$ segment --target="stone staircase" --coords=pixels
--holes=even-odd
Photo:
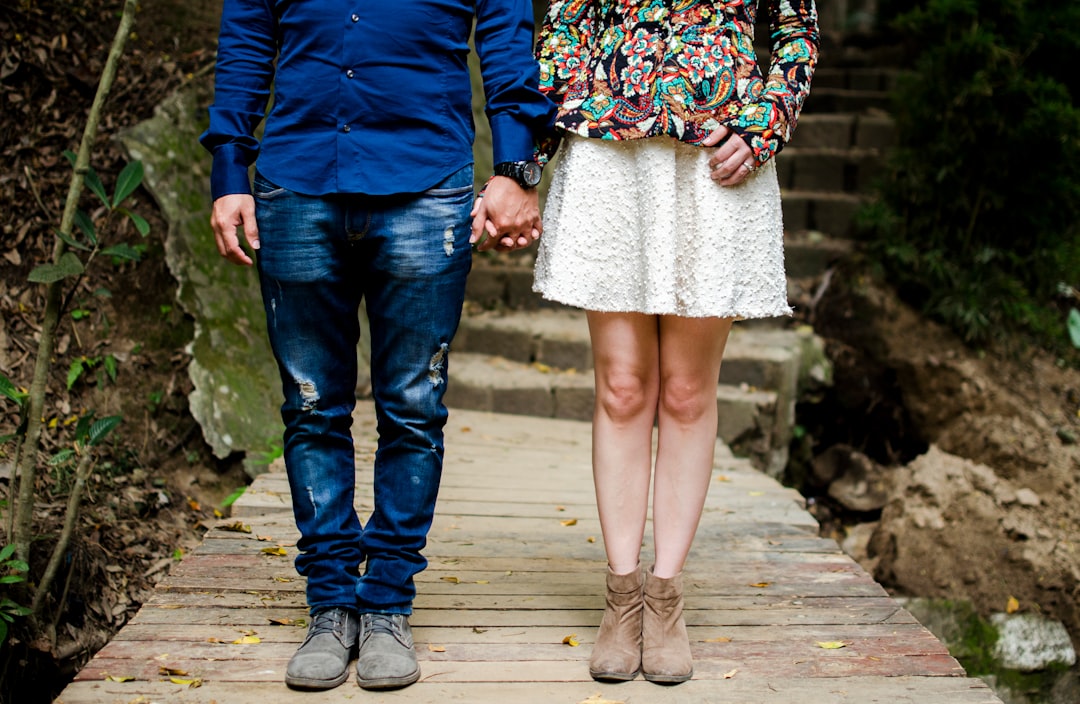
[[[466,313],[454,345],[446,403],[452,407],[567,419],[590,420],[594,400],[591,351],[584,312],[545,302],[532,292],[532,251],[509,256],[478,255],[468,284]],[[884,110],[895,74],[889,70],[858,68],[820,69],[793,142],[779,155],[777,165],[784,202],[785,240],[790,299],[797,309],[806,307],[828,267],[854,248],[853,218],[879,170],[882,153],[892,144],[892,124]],[[795,425],[795,405],[801,394],[831,381],[831,367],[821,339],[797,319],[737,322],[729,340],[717,388],[720,436],[737,454],[749,457],[758,468],[777,478],[783,474]]]

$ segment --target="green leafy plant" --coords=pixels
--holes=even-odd
[[[131,211],[126,202],[143,181],[143,166],[133,161],[119,173],[111,196],[90,163],[104,103],[112,87],[126,41],[130,37],[136,9],[136,0],[124,0],[119,22],[89,111],[77,151],[64,153],[74,166],[50,260],[32,269],[28,280],[45,286],[45,306],[41,313],[33,376],[25,393],[5,377],[0,382],[0,402],[13,401],[20,412],[20,423],[12,438],[16,441],[12,490],[9,496],[7,530],[11,552],[19,566],[39,563],[30,559],[31,547],[42,543],[34,524],[39,455],[48,382],[55,357],[57,330],[89,264],[100,254],[129,261],[133,247],[104,241],[120,232],[119,224],[129,222],[144,237],[150,229],[145,219]],[[86,481],[96,463],[97,448],[121,422],[119,415],[95,420],[92,412],[79,418],[69,447],[53,455],[53,462],[75,464],[61,528],[43,573],[18,585],[32,603],[28,613],[34,638],[47,638],[55,647],[55,632],[40,625],[38,618],[67,554]],[[68,369],[68,385],[74,384],[88,369],[99,369],[99,384],[106,377],[116,378],[116,359],[109,356],[82,359]],[[97,220],[79,206],[88,189],[105,207],[94,209]],[[0,612],[7,606],[9,615],[15,607],[0,601]],[[77,321],[81,312],[70,317]]]
[[[7,544],[0,551],[0,586],[7,590],[7,585],[22,583],[26,581],[25,573],[29,572],[29,565],[25,562],[14,557],[15,545]],[[16,618],[28,616],[32,613],[31,609],[17,603],[6,595],[0,598],[0,645],[6,641],[10,627],[14,622]]]
[[[1080,86],[1069,65],[1080,45],[1080,6],[1048,0],[984,0],[923,0],[910,3],[892,3],[896,33],[918,47],[913,70],[898,82],[893,109],[899,139],[880,189],[881,200],[862,213],[862,222],[871,235],[871,251],[905,298],[952,327],[973,345],[1017,333],[1057,350],[1067,345],[1065,310],[1058,292],[1059,282],[1080,283],[1080,110],[1074,102]]]

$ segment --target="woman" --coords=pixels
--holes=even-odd
[[[652,682],[677,683],[692,677],[693,665],[684,621],[681,573],[698,524],[710,479],[717,428],[716,383],[728,334],[734,319],[787,315],[780,202],[773,158],[789,138],[808,91],[819,45],[814,0],[767,0],[761,4],[771,17],[772,57],[768,74],[761,74],[753,49],[756,2],[707,0],[551,0],[538,43],[542,88],[561,106],[556,123],[564,137],[549,196],[533,287],[547,298],[586,309],[594,353],[596,389],[593,436],[593,471],[608,566],[606,608],[590,661],[590,673],[597,680],[631,680],[640,672]],[[650,482],[653,486],[654,564],[642,575],[639,555],[647,518]],[[659,427],[655,463],[651,454],[654,422]]]

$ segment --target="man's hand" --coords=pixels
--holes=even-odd
[[[228,260],[236,264],[250,266],[254,262],[241,245],[238,233],[242,231],[246,241],[252,250],[259,250],[258,228],[255,220],[254,197],[246,194],[233,194],[220,197],[214,201],[211,219],[211,224],[219,253]]]
[[[539,197],[536,189],[524,189],[512,179],[504,176],[495,176],[489,181],[482,198],[478,198],[472,212],[473,220],[470,242],[477,245],[478,251],[485,251],[493,248],[497,251],[509,251],[527,246],[539,238],[543,228],[539,208]]]
[[[702,143],[707,146],[720,145],[709,160],[711,170],[711,178],[721,186],[732,186],[737,185],[745,181],[757,166],[752,150],[746,142],[727,127],[722,126],[707,137]]]

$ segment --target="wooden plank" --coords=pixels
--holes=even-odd
[[[582,702],[600,692],[615,702],[853,702],[1001,704],[980,682],[968,679],[941,644],[830,540],[819,538],[816,523],[801,507],[801,497],[718,450],[717,470],[686,575],[686,615],[695,661],[695,679],[678,687],[658,687],[640,680],[613,687],[590,681],[586,665],[603,609],[604,557],[589,472],[589,425],[456,412],[447,432],[446,480],[427,548],[428,568],[417,576],[418,594],[411,619],[423,670],[422,682],[400,692],[366,693],[350,683],[329,692],[298,695],[311,702],[404,701],[428,704],[452,699],[473,702]],[[304,580],[294,573],[297,533],[292,520],[287,480],[279,471],[259,478],[237,507],[237,516],[214,523],[200,547],[175,567],[133,619],[91,662],[57,701],[68,704],[124,702],[264,704],[292,696],[282,683],[284,667],[307,630]],[[373,422],[357,416],[358,504],[362,517],[370,507],[370,466],[374,444]],[[162,681],[161,667],[176,668],[202,680],[195,690]],[[139,678],[131,683],[103,683],[105,673]],[[232,643],[246,633],[258,635],[259,643]],[[829,651],[817,642],[843,641],[846,647]],[[264,555],[263,548],[284,546],[285,556]],[[224,530],[239,519],[251,533]],[[562,642],[573,633],[577,648]],[[480,431],[499,426],[499,435]]]
[[[471,704],[576,704],[603,698],[613,704],[714,704],[720,701],[761,704],[790,704],[797,701],[818,704],[1001,704],[999,699],[979,680],[949,677],[852,677],[841,680],[770,677],[764,679],[748,678],[741,672],[726,680],[693,680],[675,687],[660,687],[641,680],[617,684],[589,682],[444,683],[432,676],[407,689],[391,692],[363,692],[351,681],[334,690],[291,695],[280,683],[248,683],[239,689],[229,683],[205,682],[195,690],[166,682],[78,682],[67,688],[55,704],[129,704],[135,701],[160,702],[183,702],[187,704],[261,704],[284,701],[291,696],[313,704],[355,704],[359,702],[467,702]]]
[[[695,648],[708,646],[719,639],[730,639],[724,644],[736,648],[743,643],[762,643],[774,641],[798,641],[810,643],[834,641],[891,639],[899,642],[913,654],[944,652],[944,647],[932,634],[919,624],[895,624],[799,625],[773,626],[752,625],[719,627],[709,626],[688,626],[689,637]],[[273,625],[268,622],[255,626],[132,623],[126,626],[113,640],[158,642],[179,641],[206,641],[212,638],[228,642],[252,632],[264,641],[299,644],[307,634],[306,621],[300,620],[291,625]],[[569,634],[566,628],[541,626],[525,629],[514,627],[475,628],[459,627],[417,626],[413,630],[417,643],[486,643],[493,644],[516,643],[559,643]],[[573,632],[580,643],[589,645],[595,641],[597,629],[595,625],[576,627]]]
[[[746,678],[782,677],[833,678],[853,676],[963,676],[963,669],[949,656],[931,655],[887,657],[865,656],[823,657],[794,660],[779,652],[775,657],[702,660],[695,662],[694,677],[699,680],[723,680],[725,674],[737,669]],[[160,653],[151,660],[122,658],[113,660],[104,653],[93,659],[77,676],[78,681],[101,680],[109,676],[132,677],[143,680],[153,680],[162,677],[162,667],[185,674],[180,677],[239,682],[281,682],[289,657],[295,649],[289,644],[266,644],[258,653],[244,658],[234,651],[239,648],[219,649],[217,658],[192,657],[187,653]],[[423,676],[445,682],[486,682],[513,681],[550,682],[589,681],[586,657],[575,651],[575,659],[547,660],[529,655],[534,646],[521,648],[520,660],[507,659],[498,661],[435,660],[431,657],[444,654],[418,650]]]
[[[716,627],[761,625],[842,626],[858,624],[895,624],[916,623],[912,615],[898,606],[887,604],[860,606],[849,605],[835,606],[814,605],[810,598],[803,604],[781,603],[755,604],[748,600],[735,604],[729,597],[727,609],[686,609],[687,625]],[[308,610],[301,595],[272,599],[246,595],[208,599],[198,594],[178,594],[167,604],[150,603],[140,609],[131,622],[139,624],[246,625],[267,626],[272,619],[308,619]],[[602,613],[599,609],[518,609],[510,611],[497,609],[417,609],[408,621],[415,626],[465,627],[472,628],[554,626],[569,628],[598,625]]]

